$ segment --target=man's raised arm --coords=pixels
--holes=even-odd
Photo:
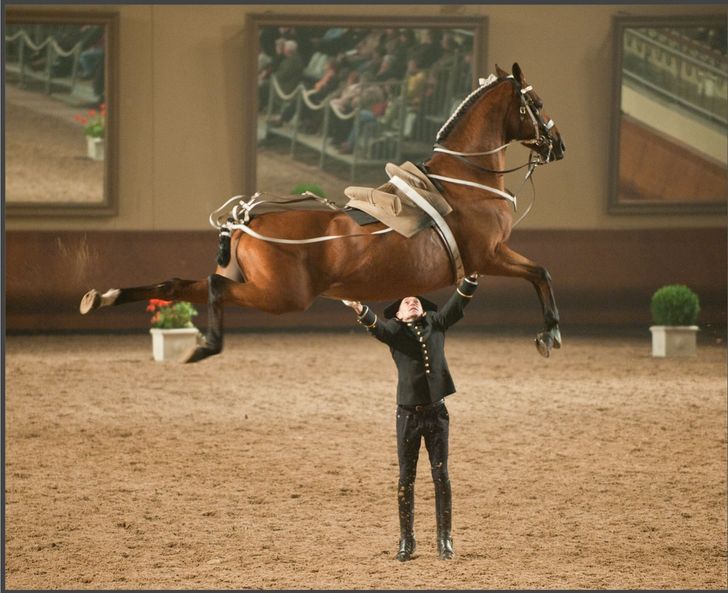
[[[463,278],[454,293],[438,313],[435,314],[435,318],[441,323],[444,329],[448,328],[458,321],[463,317],[465,307],[469,304],[478,286],[478,274],[474,273],[469,276]]]
[[[369,333],[384,343],[389,343],[389,341],[399,329],[399,325],[394,321],[383,319],[376,315],[371,308],[357,301],[341,300],[344,304],[352,308],[357,313],[357,323],[365,327]]]

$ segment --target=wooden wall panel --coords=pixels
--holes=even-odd
[[[143,330],[149,326],[144,302],[100,310],[84,317],[77,312],[80,299],[86,290],[150,284],[173,277],[202,278],[213,271],[217,240],[214,232],[156,232],[140,231],[94,232],[74,231],[44,232],[9,231],[6,236],[6,331],[78,331]],[[685,283],[700,295],[702,307],[701,325],[725,327],[727,271],[726,228],[701,229],[517,231],[508,244],[550,269],[563,326],[646,326],[650,323],[649,302],[652,292],[666,283]],[[481,279],[481,288],[467,314],[470,326],[537,327],[541,324],[540,308],[534,289],[522,280],[489,277]],[[302,329],[350,327],[352,320],[351,311],[338,302],[320,299],[307,312],[277,316],[231,307],[226,308],[227,328],[273,328]],[[432,294],[439,303],[449,296],[450,288]],[[202,310],[197,324],[203,327],[207,317]]]

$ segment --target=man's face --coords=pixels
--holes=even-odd
[[[411,321],[422,316],[424,312],[421,304],[418,298],[413,296],[402,299],[396,316],[404,322]]]

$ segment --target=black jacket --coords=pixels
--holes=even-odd
[[[421,318],[412,322],[404,322],[398,319],[381,319],[366,305],[357,321],[366,327],[369,333],[389,346],[398,371],[397,404],[411,406],[431,403],[455,392],[455,386],[449,371],[444,351],[445,333],[451,326],[462,318],[464,309],[470,301],[477,287],[477,282],[467,279],[463,279],[455,292],[439,312],[429,311]]]

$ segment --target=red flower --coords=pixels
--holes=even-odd
[[[160,299],[150,299],[147,309],[148,312],[152,312],[157,308],[166,307],[172,304],[173,301],[164,300]]]
[[[96,110],[94,109],[92,109],[88,111],[88,115],[91,117],[95,116],[96,114]]]

